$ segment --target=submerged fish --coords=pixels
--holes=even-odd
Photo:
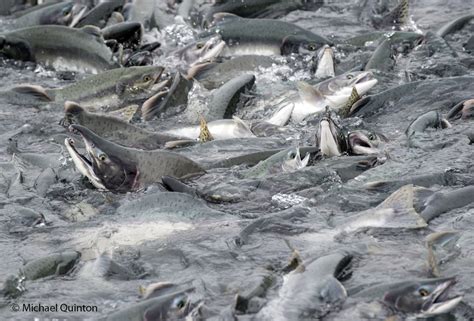
[[[287,275],[277,297],[268,303],[257,315],[259,320],[273,320],[282,321],[299,320],[304,317],[309,317],[319,319],[323,317],[333,309],[343,304],[347,297],[347,293],[340,281],[351,263],[352,259],[352,255],[348,253],[333,253],[316,259],[308,264],[306,264]]]
[[[124,309],[112,313],[103,320],[106,321],[132,321],[130,320],[151,321],[182,320],[188,315],[192,307],[192,303],[189,295],[194,289],[190,287],[189,289],[177,291],[160,296],[151,298],[132,305]]]
[[[448,298],[448,293],[450,289],[455,283],[455,277],[419,280],[411,280],[373,286],[355,294],[355,297],[364,298],[379,299],[385,304],[399,312],[410,314],[414,314],[420,317],[425,317],[434,316],[449,312],[457,306],[462,301],[462,296],[456,296],[452,298]]]
[[[72,251],[66,251],[48,256],[31,261],[24,265],[21,269],[21,275],[25,276],[29,280],[34,280],[45,277],[53,275],[60,275],[65,274],[71,270],[79,260],[81,256],[80,252]]]
[[[204,19],[211,22],[214,14],[222,12],[235,14],[241,17],[256,18],[269,18],[274,19],[285,15],[294,10],[310,10],[315,11],[323,5],[323,1],[319,0],[300,1],[300,0],[230,0],[226,1],[217,2],[206,11],[205,14]]]
[[[292,147],[277,153],[262,161],[248,170],[245,171],[244,176],[246,178],[260,178],[272,173],[284,171],[294,171],[303,168],[308,164],[309,160],[310,153],[307,153],[304,159],[301,159],[299,147]]]

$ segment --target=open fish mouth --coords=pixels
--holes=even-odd
[[[364,135],[362,135],[356,132],[351,132],[348,136],[348,141],[353,154],[359,155],[364,154],[371,154],[376,153],[379,151],[375,148],[374,148],[369,139]]]
[[[83,175],[89,178],[91,182],[96,188],[106,190],[106,187],[102,183],[100,178],[95,174],[92,161],[88,159],[85,155],[79,153],[75,146],[74,140],[71,138],[65,138],[65,145],[78,171]],[[79,133],[76,130],[75,133]]]
[[[208,41],[205,44],[203,50],[204,54],[195,62],[191,65],[201,64],[200,63],[212,61],[214,59],[219,56],[225,47],[226,43],[222,40],[221,39],[216,37],[217,38],[212,38]]]
[[[449,312],[453,309],[459,304],[463,297],[461,295],[450,298],[448,292],[453,287],[456,282],[455,278],[452,278],[442,283],[434,290],[432,294],[432,298],[425,303],[422,308],[422,316],[432,316]]]
[[[365,82],[375,80],[374,76],[372,72],[367,72],[362,74],[357,77],[356,78],[355,84],[359,84]]]

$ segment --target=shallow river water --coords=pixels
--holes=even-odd
[[[473,147],[466,133],[473,131],[473,118],[453,120],[450,128],[427,131],[419,134],[417,147],[408,143],[405,131],[411,122],[426,111],[437,110],[444,115],[460,101],[474,97],[474,52],[466,52],[462,47],[474,33],[473,20],[462,29],[445,37],[450,47],[428,55],[427,43],[423,43],[397,55],[391,71],[373,71],[378,83],[367,94],[374,95],[408,82],[421,81],[394,95],[387,94],[378,104],[364,106],[355,116],[343,120],[345,125],[371,128],[387,137],[379,165],[346,177],[337,168],[338,164],[352,164],[354,156],[333,157],[291,173],[278,172],[258,179],[242,179],[244,165],[210,170],[203,176],[187,181],[207,198],[166,192],[158,183],[143,190],[121,194],[97,190],[76,170],[64,145],[64,138],[71,134],[59,123],[64,116],[64,109],[55,107],[42,109],[0,103],[0,282],[18,273],[25,262],[66,250],[81,252],[81,259],[69,274],[23,282],[26,290],[20,297],[0,299],[0,320],[96,320],[141,301],[139,288],[158,282],[169,282],[194,288],[190,299],[200,306],[200,319],[258,320],[264,317],[258,310],[279,296],[286,273],[282,272],[296,250],[304,263],[340,250],[357,249],[350,277],[341,282],[348,293],[346,302],[321,318],[329,320],[384,320],[391,315],[375,311],[372,316],[360,312],[369,302],[350,295],[353,291],[377,284],[432,277],[425,240],[431,232],[458,231],[460,239],[439,266],[439,277],[455,276],[458,282],[451,291],[463,295],[462,302],[452,311],[432,320],[474,320],[474,203],[446,211],[423,227],[367,228],[336,233],[341,226],[357,213],[374,208],[403,185],[414,183],[432,191],[449,191],[474,184]],[[314,145],[319,118],[311,117],[300,123],[287,125],[287,130],[271,137],[211,142],[175,150],[202,164],[252,152],[301,145]],[[375,30],[364,19],[363,1],[326,1],[318,11],[293,11],[280,18],[332,39],[336,44],[345,39]],[[304,57],[290,56],[281,63],[254,71],[256,83],[250,94],[255,97],[236,111],[247,122],[266,118],[274,112],[268,105],[270,98],[294,90],[296,81],[313,79]],[[472,1],[410,0],[411,23],[421,32],[435,31],[442,25],[474,10]],[[51,87],[62,86],[85,76],[78,73],[72,80],[63,80],[56,72],[34,64],[0,59],[0,91],[15,85],[27,83]],[[210,92],[197,85],[191,91],[187,112],[137,125],[152,130],[169,129],[198,122],[193,115]],[[336,74],[359,68],[362,61],[369,58],[376,47],[369,44],[358,48],[336,45]],[[249,292],[266,278],[271,279],[271,285],[252,302],[259,307],[241,313],[234,309],[236,295]],[[63,305],[75,311],[44,312],[12,311],[12,304]],[[127,275],[104,275],[103,269],[111,258],[127,270]],[[5,17],[0,23],[0,30],[10,30],[9,20]],[[90,306],[97,311],[83,312],[74,306]],[[39,215],[44,215],[44,224],[32,224]],[[170,26],[167,37],[179,38]],[[419,176],[438,177],[427,181],[416,180]],[[261,222],[253,229],[243,229],[256,222]],[[156,37],[156,31],[148,31],[149,38]],[[397,1],[387,1],[392,8]],[[153,63],[161,64],[159,55]],[[309,276],[308,282],[317,282]]]

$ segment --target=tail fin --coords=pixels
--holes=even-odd
[[[13,91],[21,94],[30,95],[42,101],[49,102],[54,100],[48,95],[48,94],[45,88],[41,87],[42,86],[26,84],[24,85],[20,85],[15,87],[11,89]]]
[[[403,186],[393,193],[375,208],[375,213],[381,212],[379,215],[383,215],[385,217],[385,221],[383,227],[392,228],[419,228],[427,226],[427,224],[423,218],[414,210],[414,195],[413,184]]]
[[[428,226],[426,222],[415,210],[413,205],[414,199],[413,185],[409,184],[402,187],[393,193],[375,208],[365,211],[349,222],[344,228],[345,231],[353,231],[359,228],[364,227],[399,228],[420,228]]]
[[[401,0],[400,4],[391,11],[384,16],[383,19],[383,24],[386,26],[393,26],[393,25],[397,26],[402,25],[407,23],[409,18],[409,0]]]

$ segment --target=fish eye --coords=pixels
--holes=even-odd
[[[349,80],[354,78],[355,77],[351,74],[349,74],[345,77],[348,79],[349,79]]]
[[[368,137],[369,140],[375,140],[375,135],[371,134],[369,134]]]
[[[197,49],[202,49],[204,46],[204,44],[202,43],[197,43],[196,46]]]
[[[105,161],[106,159],[106,155],[104,154],[100,154],[98,157],[100,161]]]
[[[186,303],[184,300],[179,300],[181,301],[177,302],[177,308],[181,309],[185,307]]]
[[[429,291],[423,288],[422,288],[418,291],[420,295],[420,296],[425,297],[429,295]]]
[[[181,296],[180,298],[176,298],[173,303],[174,307],[180,310],[184,308],[186,305],[186,298]]]
[[[147,75],[143,77],[143,81],[146,82],[148,82],[152,80],[151,76]]]
[[[314,44],[308,44],[307,48],[309,49],[307,50],[314,51],[317,49],[317,46]]]

